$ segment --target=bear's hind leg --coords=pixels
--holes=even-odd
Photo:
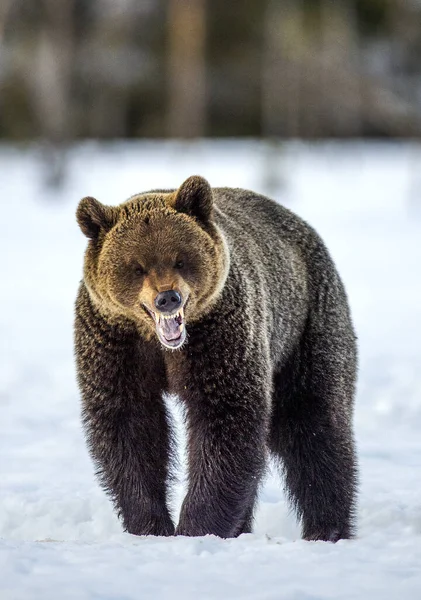
[[[269,441],[269,448],[282,465],[285,477],[288,495],[302,522],[302,534],[305,539],[335,541],[339,539],[352,537],[357,477],[357,470],[352,425],[353,400],[356,368],[355,341],[351,325],[341,327],[322,323],[316,318],[317,328],[310,320],[299,346],[287,362],[276,374],[274,380],[274,400]]]

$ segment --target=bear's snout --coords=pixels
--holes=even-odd
[[[182,304],[182,299],[181,295],[178,291],[174,290],[167,290],[169,291],[160,292],[155,298],[154,302],[156,309],[163,313],[171,313],[178,310]]]

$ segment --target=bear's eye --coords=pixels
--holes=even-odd
[[[136,265],[134,269],[134,273],[138,276],[142,276],[146,273],[145,272],[144,268],[140,265]]]
[[[178,269],[182,269],[184,267],[184,263],[183,260],[178,260],[175,264],[175,268]]]

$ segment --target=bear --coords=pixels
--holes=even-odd
[[[126,531],[134,535],[235,537],[252,531],[256,501],[271,456],[284,476],[286,494],[301,525],[303,539],[333,541],[354,536],[358,471],[353,430],[353,410],[357,371],[357,346],[346,293],[331,256],[316,231],[294,213],[267,197],[239,188],[212,188],[206,179],[192,175],[176,190],[154,190],[133,196],[118,206],[106,206],[90,196],[82,199],[77,208],[77,222],[88,240],[75,314],[75,351],[77,375],[82,399],[82,421],[88,446],[101,484],[108,493]],[[177,524],[173,521],[168,502],[174,475],[174,434],[165,394],[174,394],[183,407],[186,422],[188,486]]]

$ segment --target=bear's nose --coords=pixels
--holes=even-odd
[[[182,300],[180,293],[174,290],[168,290],[170,291],[161,292],[157,295],[154,302],[156,307],[160,312],[165,313],[170,313],[176,310],[181,306]]]

